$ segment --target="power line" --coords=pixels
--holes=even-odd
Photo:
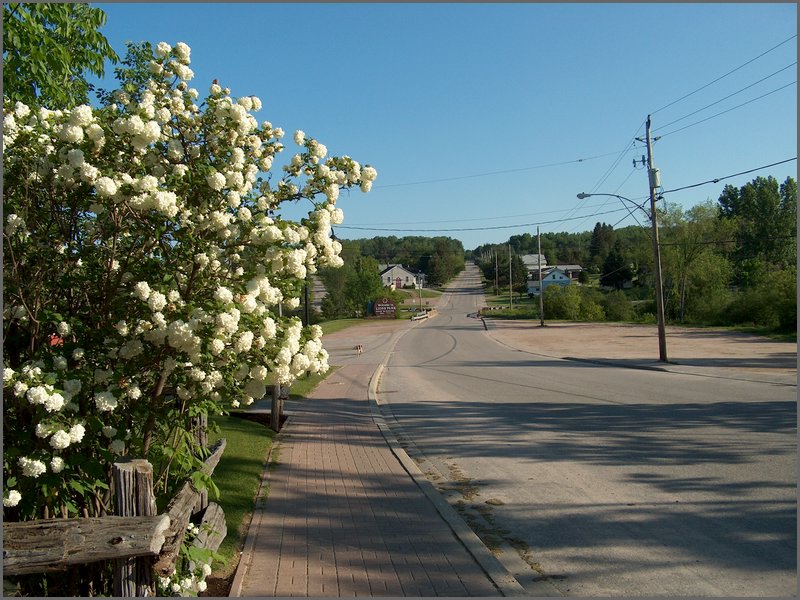
[[[660,192],[660,195],[675,192],[700,186],[712,183],[717,183],[724,180],[741,175],[750,173],[768,168],[789,162],[797,160],[797,156],[792,158],[767,165],[718,178],[698,183]]]
[[[337,229],[345,229],[375,231],[400,232],[452,232],[479,231],[528,227],[538,225],[555,224],[573,220],[590,218],[596,216],[621,212],[624,208],[604,212],[600,212],[587,216],[585,215],[548,221],[543,221],[501,226],[492,226],[472,228],[453,228],[431,229],[386,228],[364,227],[338,225]]]
[[[370,226],[383,226],[389,224],[394,226],[399,225],[415,225],[445,223],[455,223],[494,220],[508,219],[541,215],[560,213],[567,213],[572,212],[575,208],[570,209],[547,211],[532,213],[491,217],[482,217],[466,219],[452,219],[433,221],[428,220],[424,221],[407,222],[377,223],[354,223],[350,226],[372,227]],[[601,202],[603,203],[584,206],[586,208],[601,208],[607,204],[607,202]]]
[[[450,177],[402,183],[375,185],[372,189],[419,185],[460,180],[474,178],[525,171],[574,164],[584,162],[618,154],[620,152],[624,153],[631,150],[627,148],[620,151],[616,151],[584,158],[579,158],[561,162],[544,164],[525,167],[487,172],[468,175]]]
[[[765,77],[718,100],[706,106],[681,117],[661,126],[662,129],[674,124],[691,116],[718,104],[762,82],[792,67],[797,65],[797,60],[791,64]]]
[[[667,136],[689,128],[709,120],[727,113],[763,98],[779,91],[797,83],[796,80],[748,101],[721,112],[691,124],[664,134],[662,134],[658,137],[663,138]]]
[[[781,46],[796,38],[798,34],[795,34],[759,55],[737,67],[714,80],[656,110],[650,112],[651,115],[655,114],[683,100],[708,87],[737,71]]]
[[[686,242],[661,242],[660,246],[688,246],[686,245],[694,246],[711,245],[732,244],[739,243],[739,240],[714,240],[708,241]],[[780,236],[764,237],[758,238],[762,241],[768,241],[785,240],[796,239],[797,235],[793,236]]]

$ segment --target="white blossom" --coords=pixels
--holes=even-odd
[[[85,427],[81,424],[76,424],[71,427],[69,432],[71,443],[79,443],[83,438],[85,434]]]
[[[37,478],[46,472],[46,467],[44,463],[38,460],[27,458],[29,457],[20,457],[18,460],[18,465],[21,469],[24,476],[33,478]]]
[[[52,448],[56,450],[59,450],[67,448],[70,445],[71,441],[70,435],[65,431],[61,430],[57,430],[51,437],[49,442]]]
[[[19,491],[11,488],[3,499],[3,507],[15,507],[21,501],[22,497]]]
[[[112,392],[105,391],[97,393],[94,396],[95,403],[98,411],[103,412],[113,412],[118,405],[118,401]]]

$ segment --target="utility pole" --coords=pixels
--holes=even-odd
[[[497,251],[498,250],[494,249],[495,267],[495,296],[499,296],[499,284],[498,263],[498,258]]]
[[[545,326],[544,320],[543,303],[543,288],[542,281],[541,250],[541,243],[539,227],[537,225],[538,262],[539,293],[540,324],[541,327]]]
[[[513,296],[512,271],[511,248],[510,243],[508,247],[509,249],[509,285],[510,305],[513,309]]]
[[[659,360],[667,363],[667,354],[665,326],[663,288],[657,219],[656,200],[656,188],[660,186],[660,175],[658,170],[653,167],[652,144],[650,132],[651,124],[651,118],[649,114],[646,123],[646,136],[650,202],[653,250],[654,250],[656,302],[659,344]]]

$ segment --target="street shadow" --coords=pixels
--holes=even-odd
[[[415,402],[393,402],[389,409],[414,440],[424,440],[424,451],[426,455],[510,457],[523,461],[579,461],[589,464],[612,465],[656,465],[737,464],[752,461],[758,449],[746,441],[746,434],[790,434],[796,431],[797,407],[795,402],[785,401],[690,403],[664,405],[643,403],[599,404],[588,402],[501,402],[461,401],[456,404],[432,400]],[[797,447],[793,440],[780,435],[768,449],[759,451],[764,455],[794,453]],[[504,444],[474,444],[483,438],[502,439]],[[704,438],[699,431],[718,429],[712,438]],[[453,429],[454,410],[458,412],[457,435]]]

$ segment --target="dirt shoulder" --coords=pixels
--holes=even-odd
[[[797,369],[797,344],[790,342],[777,342],[761,336],[720,330],[687,328],[668,326],[666,330],[668,365],[658,362],[658,336],[656,325],[637,325],[610,323],[587,323],[565,322],[551,323],[542,328],[538,321],[486,320],[489,335],[499,342],[523,351],[554,357],[613,362],[631,366],[665,366],[670,370],[683,370],[687,372],[703,372],[742,376],[744,378],[767,379],[782,383],[796,383]]]

